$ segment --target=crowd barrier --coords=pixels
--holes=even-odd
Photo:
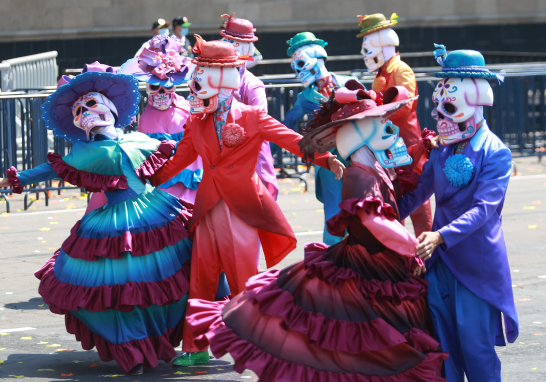
[[[499,136],[512,151],[513,156],[541,156],[546,154],[546,63],[524,63],[526,64],[491,65],[492,69],[505,71],[505,83],[492,82],[495,99],[494,107],[484,107],[484,114],[492,131]],[[47,152],[51,151],[65,156],[69,152],[71,145],[63,139],[53,137],[52,133],[46,130],[41,117],[41,106],[54,87],[33,88],[28,90],[22,89],[15,93],[0,93],[0,176],[5,178],[7,169],[12,165],[23,171],[46,162]],[[270,115],[281,121],[294,104],[303,86],[292,76],[274,75],[260,77],[265,82]],[[419,98],[417,113],[421,128],[435,129],[436,121],[430,116],[433,106],[431,98],[433,88],[438,79],[431,75],[438,68],[415,68],[418,85]],[[305,182],[303,175],[307,170],[307,166],[296,156],[272,144],[272,150],[279,178],[298,178]],[[53,185],[51,181],[44,184],[27,186],[25,196],[34,193],[44,193],[47,204],[49,192],[76,187],[62,183]],[[351,72],[369,89],[374,78],[365,71]],[[0,189],[0,198],[4,198],[9,213],[9,202],[7,195],[11,193],[11,188]],[[147,100],[144,86],[141,86],[141,96],[140,112],[144,110]],[[304,117],[294,129],[299,132],[305,125],[308,117]],[[180,94],[187,96],[188,89],[185,85],[176,89]],[[129,133],[137,129],[138,122],[124,130]]]

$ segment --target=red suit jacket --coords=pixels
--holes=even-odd
[[[176,153],[152,178],[152,185],[158,185],[164,183],[189,165],[200,155],[203,161],[204,174],[196,195],[196,200],[190,225],[190,232],[194,231],[198,221],[222,199],[244,221],[257,229],[268,267],[276,265],[289,253],[296,248],[297,239],[278,205],[255,173],[256,163],[264,140],[272,142],[297,155],[302,156],[298,143],[303,137],[289,129],[256,106],[247,106],[233,99],[231,109],[227,117],[226,126],[231,123],[236,123],[245,129],[246,136],[242,144],[236,147],[226,147],[220,148],[213,121],[212,115],[191,115],[188,119],[183,140],[178,145]],[[327,159],[331,154],[327,153],[315,156],[315,164],[328,169]]]

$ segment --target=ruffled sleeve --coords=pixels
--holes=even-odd
[[[20,181],[18,175],[18,171],[15,167],[11,166],[7,171],[8,180],[12,188],[14,193],[21,194],[23,191],[23,186]]]
[[[431,138],[435,138],[437,134],[433,131],[426,128],[421,132],[421,140],[417,143],[407,148],[408,154],[412,157],[414,166],[420,162],[421,157],[424,155],[428,160],[430,157],[430,153],[433,148],[431,142]]]
[[[53,169],[61,178],[71,184],[84,188],[87,192],[112,191],[122,189],[128,189],[128,183],[125,175],[103,175],[76,169],[76,168],[66,163],[60,155],[55,153],[48,153],[47,159],[50,162]]]
[[[149,157],[144,161],[140,167],[135,170],[136,173],[144,184],[147,179],[151,179],[154,174],[164,165],[173,154],[173,152],[177,144],[174,140],[166,140],[162,141],[155,151],[151,153]]]
[[[348,226],[351,215],[358,215],[362,223],[373,235],[378,240],[386,247],[401,257],[408,269],[413,270],[417,267],[423,265],[423,261],[416,256],[416,247],[419,243],[400,223],[392,206],[375,197],[369,197],[365,198],[353,198],[344,200],[339,206],[341,209],[340,213],[328,220],[327,225],[328,231],[333,235],[339,236]]]

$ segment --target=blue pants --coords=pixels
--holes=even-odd
[[[446,382],[464,382],[465,373],[469,382],[501,382],[501,364],[495,350],[495,341],[497,321],[497,310],[488,303],[478,297],[459,282],[452,274],[441,259],[438,259],[427,272],[427,278],[429,282],[428,299],[435,332],[435,337],[441,344],[444,351],[449,353],[449,358],[444,362]]]
[[[315,177],[316,183],[315,183],[317,199],[323,203],[324,207],[324,211],[325,221],[324,225],[323,242],[328,245],[333,245],[343,240],[343,237],[337,237],[328,233],[326,224],[327,220],[336,215],[340,212],[339,204],[341,204],[342,180],[335,180],[335,174],[331,171],[315,166]]]

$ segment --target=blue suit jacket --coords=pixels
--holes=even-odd
[[[505,241],[501,226],[502,220],[501,213],[511,172],[511,152],[489,129],[485,123],[462,152],[474,165],[472,177],[467,185],[460,187],[451,186],[443,171],[446,160],[454,154],[455,145],[442,146],[437,150],[432,150],[430,160],[425,164],[416,189],[399,200],[399,210],[403,220],[435,193],[436,207],[432,231],[439,231],[446,242],[438,247],[426,264],[428,269],[440,257],[458,281],[475,294],[499,310],[496,346],[505,345],[500,312],[504,313],[506,336],[509,342],[514,342],[519,332],[517,314],[514,301],[511,278]]]

